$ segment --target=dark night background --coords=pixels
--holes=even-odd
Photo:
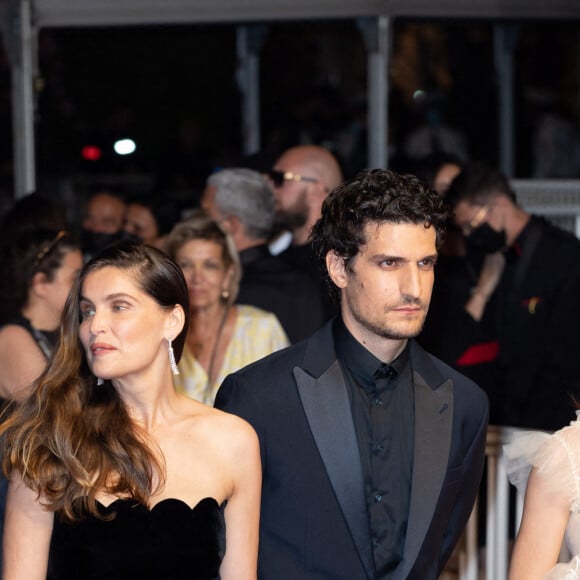
[[[240,97],[236,81],[235,25],[216,25],[42,30],[39,39],[39,77],[36,83],[37,168],[39,188],[53,188],[64,180],[87,183],[103,175],[138,176],[139,187],[165,194],[187,195],[198,190],[210,170],[223,165],[248,165],[265,168],[285,146],[307,141],[323,144],[339,155],[347,176],[366,165],[366,54],[361,34],[352,20],[323,22],[292,22],[269,24],[261,52],[261,85],[262,151],[251,159],[241,158]],[[497,82],[493,58],[493,25],[488,22],[454,21],[410,21],[398,19],[394,23],[390,97],[390,166],[405,168],[410,164],[404,146],[418,126],[444,126],[461,139],[464,157],[497,161]],[[578,80],[580,76],[580,36],[577,22],[550,22],[518,24],[515,57],[515,103],[516,177],[531,177],[536,170],[532,147],[536,133],[547,114],[557,119],[573,143],[579,140]],[[4,196],[11,197],[12,147],[10,93],[10,71],[6,54],[0,51],[0,182]],[[136,139],[136,154],[123,158],[112,153],[112,140],[127,136]],[[104,154],[99,161],[84,161],[80,150],[87,144],[99,145]],[[420,101],[412,97],[420,90],[425,97]]]

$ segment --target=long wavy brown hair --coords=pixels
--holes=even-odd
[[[122,242],[105,250],[86,264],[70,293],[63,312],[59,344],[45,371],[36,381],[31,395],[25,402],[10,409],[5,420],[0,425],[0,448],[3,470],[8,478],[16,471],[28,487],[38,492],[40,500],[51,510],[60,513],[65,520],[76,521],[88,513],[100,517],[96,495],[104,491],[116,496],[132,498],[146,506],[157,482],[160,486],[164,480],[164,461],[145,433],[132,421],[124,404],[109,380],[99,387],[88,365],[79,336],[80,317],[79,298],[87,274],[108,266],[133,273],[140,288],[164,308],[172,308],[178,304],[184,309],[186,324],[173,343],[176,360],[180,358],[187,333],[188,307],[188,290],[180,268],[162,252],[152,247],[128,242]]]

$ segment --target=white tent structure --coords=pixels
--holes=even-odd
[[[244,149],[247,154],[259,150],[259,97],[258,92],[260,24],[283,20],[326,19],[356,19],[365,40],[368,57],[368,72],[369,166],[383,166],[386,160],[388,69],[391,22],[398,17],[465,19],[489,19],[497,22],[495,54],[500,88],[500,154],[502,169],[511,176],[513,166],[512,95],[512,76],[511,55],[513,46],[510,22],[531,19],[580,19],[580,1],[576,0],[432,0],[92,0],[4,0],[0,4],[0,25],[11,62],[12,74],[15,175],[16,196],[21,196],[35,189],[33,81],[35,77],[36,41],[38,31],[44,27],[117,26],[228,22],[238,24],[238,52],[243,100]]]

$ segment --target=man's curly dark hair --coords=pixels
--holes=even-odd
[[[353,179],[346,181],[331,192],[323,203],[321,217],[313,227],[310,237],[314,252],[319,262],[332,295],[335,299],[339,297],[338,289],[329,278],[325,262],[328,251],[333,251],[344,259],[347,265],[367,242],[364,233],[365,226],[372,222],[386,222],[398,224],[424,224],[426,228],[433,226],[436,232],[437,248],[441,244],[445,231],[445,227],[448,217],[447,209],[439,195],[422,181],[413,175],[401,175],[389,170],[379,169],[369,169],[359,172]]]

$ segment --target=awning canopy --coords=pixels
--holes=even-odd
[[[95,26],[227,22],[244,22],[275,21],[293,19],[317,19],[350,18],[365,16],[400,16],[438,18],[481,18],[502,19],[569,18],[580,17],[580,2],[576,0],[332,0],[102,0],[32,0],[32,16],[36,27],[57,26]]]
[[[369,116],[372,120],[368,146],[370,164],[380,166],[386,156],[388,77],[388,41],[390,22],[399,17],[438,19],[488,19],[498,22],[530,20],[564,19],[569,20],[580,19],[580,0],[286,0],[10,0],[0,1],[0,28],[12,65],[15,177],[15,195],[20,196],[35,189],[33,74],[36,32],[45,27],[73,27],[171,25],[203,23],[222,23],[249,24],[290,20],[341,19],[360,19],[361,28],[365,30],[369,70]],[[513,137],[511,133],[512,105],[512,74],[509,55],[509,30],[504,28],[498,36],[496,52],[500,89],[501,160],[501,165],[508,175],[513,153]],[[257,88],[257,77],[253,70],[253,54],[244,54],[244,64],[248,88],[245,98],[246,119],[244,123],[248,135],[259,135]]]

